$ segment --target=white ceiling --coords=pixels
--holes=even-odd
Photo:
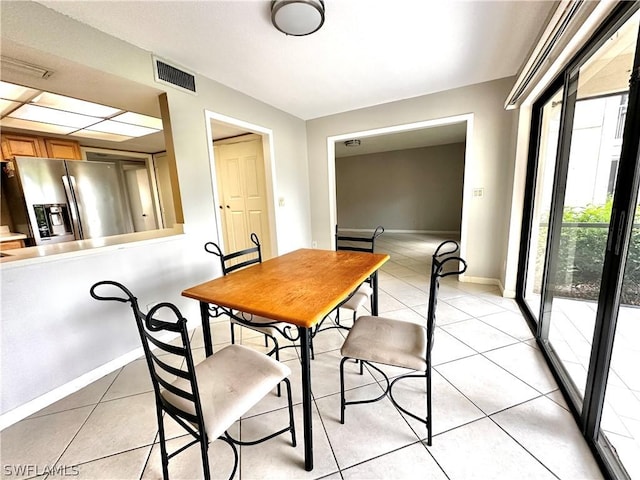
[[[325,0],[326,20],[319,32],[303,37],[285,36],[270,24],[270,0],[132,1],[86,0],[72,1],[40,0],[41,4],[151,52],[189,70],[210,78],[305,120],[360,108],[515,75],[535,42],[556,2],[544,1],[373,0]]]

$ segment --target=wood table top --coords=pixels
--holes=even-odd
[[[378,269],[389,259],[389,255],[347,251],[338,251],[314,249],[300,249],[184,290],[181,295],[201,301],[218,305],[308,328],[312,327],[321,320],[346,298],[367,278]]]

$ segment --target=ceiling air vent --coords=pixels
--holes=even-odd
[[[153,56],[155,80],[160,83],[162,83],[179,88],[190,93],[196,93],[195,75],[168,63],[160,58]]]

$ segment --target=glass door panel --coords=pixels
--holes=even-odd
[[[622,143],[622,135],[628,98],[629,78],[633,63],[637,33],[637,14],[627,22],[584,62],[569,84],[574,94],[568,96],[573,105],[572,127],[565,183],[561,187],[562,210],[555,215],[555,254],[549,276],[549,342],[570,378],[579,396],[584,397],[587,374],[589,366],[604,259],[611,216],[612,199],[616,188],[615,184]]]
[[[532,227],[530,239],[524,298],[535,318],[539,320],[544,267],[547,250],[547,244],[554,176],[555,171],[560,127],[560,116],[564,89],[560,89],[541,109],[539,147],[538,145],[536,180],[533,203]]]
[[[637,370],[640,363],[640,292],[640,204],[635,208],[635,219],[630,241],[622,287],[622,292],[617,321],[612,354],[601,421],[601,430],[617,454],[631,478],[640,478],[640,375]]]

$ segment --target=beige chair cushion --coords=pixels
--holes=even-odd
[[[369,299],[373,292],[373,290],[369,284],[365,282],[359,287],[351,298],[340,307],[351,310],[355,312],[366,303],[370,300]]]
[[[357,291],[357,293],[363,294],[369,296],[371,296],[373,292],[373,288],[367,282],[363,282],[360,286]]]
[[[342,308],[351,310],[355,312],[369,301],[369,296],[365,294],[359,293],[358,291],[352,295],[349,300],[339,307]]]
[[[278,321],[275,325],[260,325],[263,324],[273,324],[275,320],[264,317],[236,311],[235,314],[250,322],[255,325],[247,325],[240,322],[233,317],[229,317],[231,322],[273,337],[279,331],[273,326],[278,326],[281,330],[288,325]]]
[[[357,319],[349,332],[341,350],[342,356],[415,370],[426,371],[426,328],[414,323],[374,316],[362,316]]]
[[[225,347],[195,366],[196,375],[203,413],[205,427],[210,441],[214,440],[222,434],[236,421],[257,403],[280,382],[291,374],[289,367],[261,353],[238,344]],[[168,391],[164,390],[160,393],[167,401],[179,408],[195,415],[194,404]],[[179,378],[172,384],[184,390],[190,391],[189,381]]]

